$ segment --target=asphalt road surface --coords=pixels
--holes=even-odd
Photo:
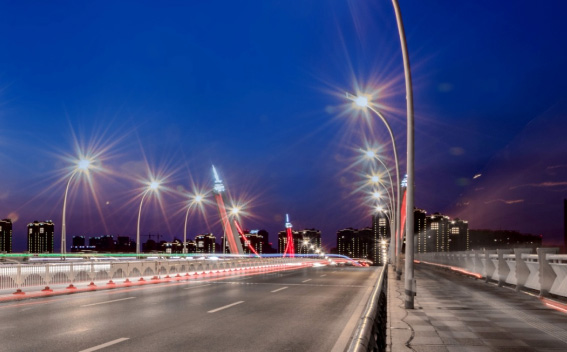
[[[188,282],[167,283],[35,299],[0,304],[0,351],[6,351],[170,351],[328,351],[340,349],[348,342],[368,295],[382,268],[332,267],[328,266],[257,275],[235,275],[218,280],[194,279]]]

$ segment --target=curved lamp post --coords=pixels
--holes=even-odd
[[[147,194],[151,191],[157,191],[160,185],[160,182],[156,181],[152,181],[148,186],[144,192],[143,192],[140,204],[139,209],[137,224],[136,248],[136,254],[139,255],[140,253],[140,221],[142,206],[144,200]]]
[[[396,277],[399,281],[401,277],[401,241],[398,240],[398,232],[401,227],[400,224],[400,214],[399,210],[401,202],[400,179],[399,160],[398,162],[397,148],[394,136],[390,126],[385,117],[377,110],[371,106],[366,96],[354,96],[348,93],[347,92],[346,97],[355,103],[353,104],[361,108],[367,108],[376,114],[385,125],[389,133],[392,142],[396,171],[396,210],[395,233],[396,256],[395,261]],[[412,205],[412,215],[413,213],[413,203]],[[411,227],[413,230],[413,222]]]
[[[77,164],[76,168],[74,170],[71,174],[67,183],[64,195],[64,200],[62,214],[62,224],[61,247],[61,253],[63,256],[66,252],[66,207],[68,191],[70,186],[71,181],[76,174],[81,171],[87,172],[93,161],[86,159],[81,159]]]
[[[196,195],[189,205],[188,205],[185,217],[184,231],[183,244],[183,254],[187,254],[187,249],[186,245],[187,241],[187,224],[189,212],[192,206],[192,205],[201,203],[203,199],[203,195]]]
[[[414,309],[414,297],[416,293],[416,285],[414,277],[414,269],[413,265],[414,257],[414,236],[413,232],[414,226],[414,182],[415,176],[414,161],[415,157],[414,150],[414,118],[413,101],[412,82],[409,56],[403,23],[401,12],[399,5],[398,0],[392,0],[399,34],[403,60],[405,80],[407,112],[407,159],[406,163],[407,173],[406,204],[406,241],[405,274],[405,309]]]

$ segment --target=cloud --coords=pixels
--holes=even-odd
[[[540,188],[545,187],[550,187],[567,186],[567,181],[562,181],[560,182],[546,182],[538,183],[526,184],[515,186],[510,187],[509,189],[513,189],[525,187],[536,187]]]
[[[567,164],[563,164],[565,165],[558,165],[548,166],[547,168],[548,170],[562,168],[567,168]]]
[[[494,200],[486,201],[483,203],[487,204],[497,202],[501,202],[505,204],[515,204],[524,202],[524,199],[512,200],[496,199]]]

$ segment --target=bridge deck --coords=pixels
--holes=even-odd
[[[416,264],[417,293],[414,310],[406,310],[403,303],[404,279],[397,281],[391,268],[389,275],[388,298],[388,351],[529,351],[567,351],[567,314],[545,306],[546,302],[533,295],[515,292],[514,289],[502,287],[444,269],[424,264]]]

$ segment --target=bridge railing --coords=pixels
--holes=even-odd
[[[178,276],[188,276],[226,271],[236,271],[250,269],[262,270],[296,264],[300,265],[321,261],[313,258],[233,258],[226,260],[145,260],[123,261],[97,261],[49,263],[0,264],[0,289],[11,289],[22,290],[26,288],[59,285],[70,285],[100,281],[112,282],[112,280],[129,279],[141,281],[145,280]]]
[[[386,263],[380,274],[360,319],[347,351],[351,352],[374,351],[386,351],[387,308],[387,275],[388,267]]]
[[[541,297],[550,294],[567,297],[567,255],[559,254],[559,248],[537,248],[535,255],[532,249],[516,248],[514,249],[505,249],[459,252],[416,253],[415,259],[419,261],[456,268],[464,272],[482,277],[487,281],[496,281],[500,287],[505,284],[515,285],[517,291],[526,288],[539,291]]]

